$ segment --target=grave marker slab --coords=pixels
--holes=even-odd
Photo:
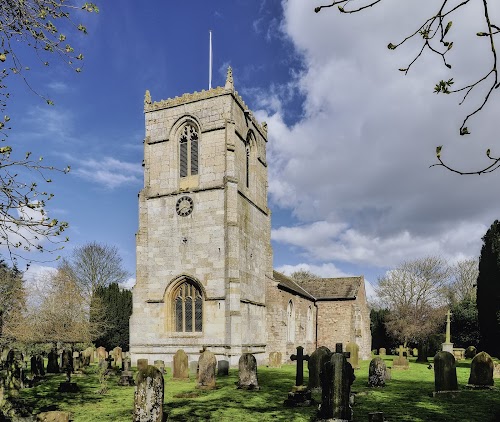
[[[436,354],[434,358],[435,391],[435,393],[448,392],[458,392],[458,387],[455,357],[450,352],[442,351]]]
[[[138,364],[138,369],[134,399],[134,409],[133,422],[163,422],[164,382],[163,374],[154,366],[144,365],[144,361],[139,364],[140,358]]]
[[[188,357],[184,350],[180,349],[175,354],[173,358],[173,379],[180,380],[185,380],[189,379]],[[196,366],[198,364],[195,362]]]
[[[200,356],[198,362],[197,387],[207,389],[214,389],[216,386],[216,379],[215,375],[216,373],[217,361],[214,354],[206,349]]]
[[[240,357],[239,362],[239,374],[238,389],[259,390],[258,380],[257,375],[257,362],[254,356],[249,353],[245,353]]]

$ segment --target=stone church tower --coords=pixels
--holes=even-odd
[[[139,195],[139,229],[137,235],[137,265],[136,284],[133,290],[133,312],[130,322],[130,347],[134,363],[140,358],[169,360],[180,347],[193,359],[204,346],[235,365],[243,352],[251,352],[262,356],[266,347],[266,286],[273,277],[270,212],[267,205],[267,167],[266,158],[267,126],[257,122],[233,86],[232,74],[229,68],[225,86],[153,103],[148,90],[145,97],[144,186]]]

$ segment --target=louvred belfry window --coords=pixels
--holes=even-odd
[[[198,132],[194,126],[190,124],[185,124],[181,132],[180,141],[179,139],[180,147],[179,155],[180,157],[180,177],[184,177],[198,174],[199,162],[199,137]]]
[[[178,332],[202,332],[203,326],[203,299],[200,291],[193,283],[186,281],[179,286],[174,296],[174,312],[175,330]]]

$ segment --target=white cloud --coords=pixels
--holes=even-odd
[[[54,81],[52,82],[51,82],[47,85],[49,89],[54,91],[57,93],[65,93],[71,90],[71,88],[65,83],[61,81]]]
[[[120,287],[129,290],[133,288],[136,282],[136,281],[135,277],[129,277],[125,282],[121,283],[120,282]]]

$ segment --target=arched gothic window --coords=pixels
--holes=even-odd
[[[295,340],[295,312],[292,300],[290,300],[288,304],[287,311],[287,342],[294,342]]]
[[[199,135],[197,129],[192,124],[186,123],[182,129],[179,141],[180,171],[180,177],[184,177],[198,174],[198,147]]]
[[[202,332],[203,326],[203,301],[201,291],[191,281],[186,281],[177,288],[174,294],[174,315],[175,331],[180,332]]]

